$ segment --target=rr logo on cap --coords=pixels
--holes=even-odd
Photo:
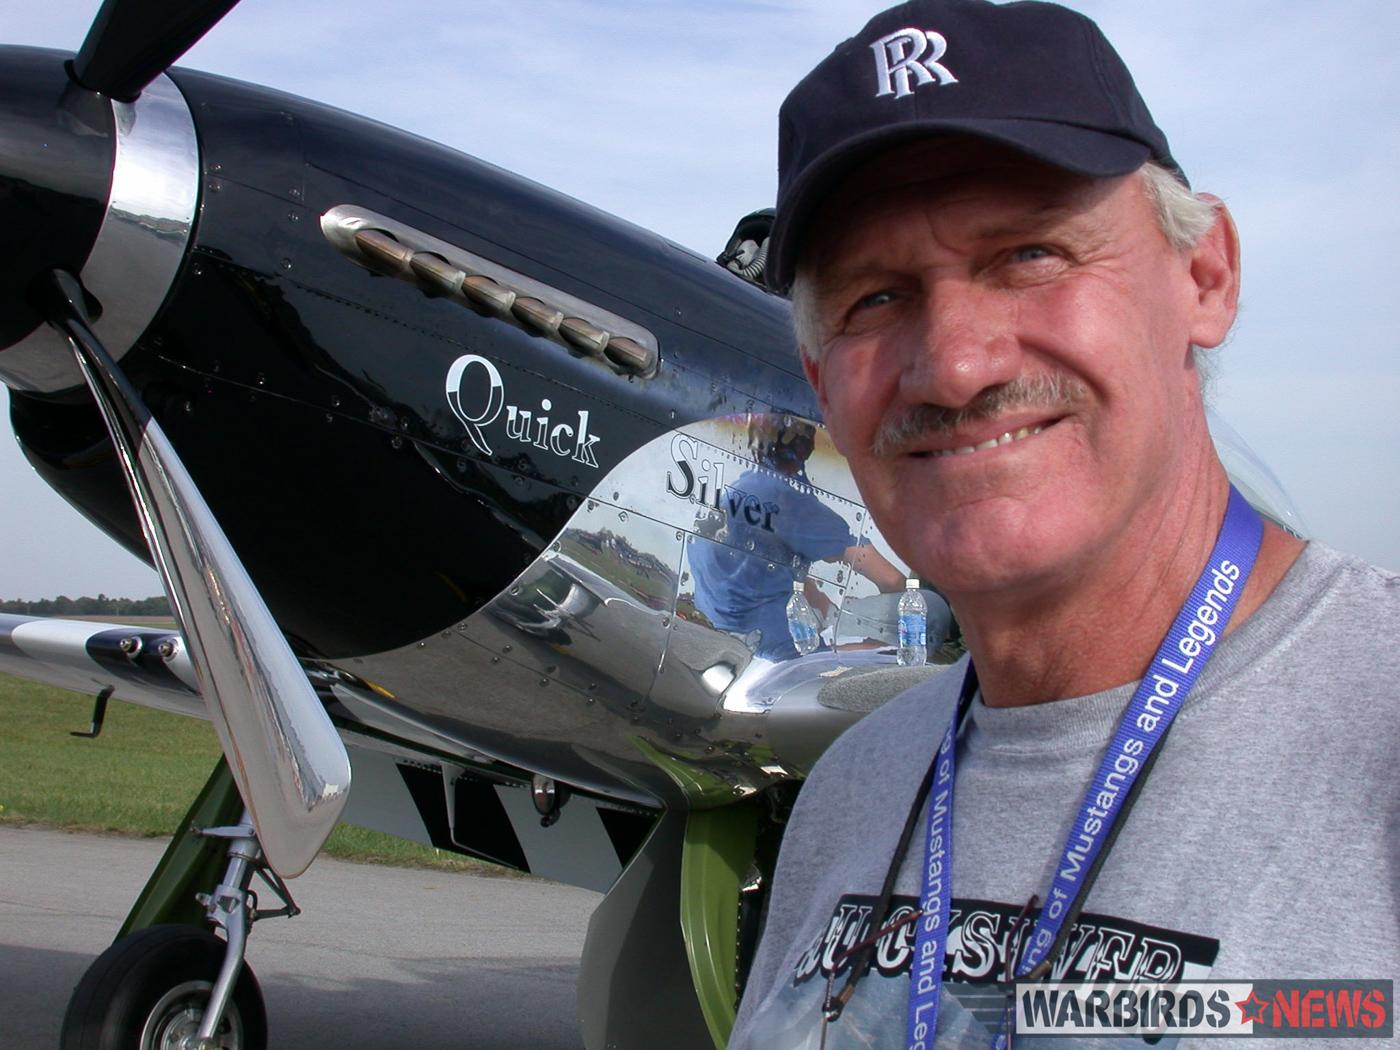
[[[935,83],[941,86],[956,83],[957,79],[940,61],[947,49],[947,41],[938,31],[904,28],[888,35],[870,45],[875,57],[877,76],[877,97],[893,95],[897,98],[910,96],[915,88],[910,85],[911,73],[917,87]]]

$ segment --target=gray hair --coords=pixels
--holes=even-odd
[[[1189,250],[1212,228],[1219,212],[1220,202],[1194,194],[1174,172],[1154,161],[1147,161],[1137,172],[1156,214],[1160,228],[1170,245],[1180,251]],[[801,354],[815,359],[820,357],[819,325],[810,271],[799,261],[790,294],[793,322]],[[1198,369],[1204,365],[1206,356],[1197,348],[1192,348]]]

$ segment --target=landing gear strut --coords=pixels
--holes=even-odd
[[[120,938],[93,963],[74,991],[63,1024],[60,1050],[265,1050],[267,1039],[266,1015],[259,984],[244,958],[248,932],[257,919],[299,913],[283,881],[264,864],[248,812],[238,826],[202,829],[202,836],[229,840],[227,868],[215,891],[197,896],[210,922],[225,932],[223,940],[207,929],[185,925],[155,925]],[[251,883],[256,873],[283,904],[278,909],[260,910]]]

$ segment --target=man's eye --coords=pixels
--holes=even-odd
[[[894,293],[888,290],[882,290],[862,296],[855,301],[853,310],[871,309],[884,305],[894,300]]]
[[[1015,249],[1011,254],[1012,262],[1029,262],[1049,257],[1054,254],[1050,248],[1044,245],[1028,245]]]

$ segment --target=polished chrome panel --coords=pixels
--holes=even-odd
[[[732,417],[690,424],[645,444],[605,476],[545,552],[496,598],[456,627],[401,650],[349,660],[345,668],[378,684],[446,734],[467,738],[477,750],[565,784],[652,804],[682,796],[692,805],[714,805],[806,771],[820,740],[831,740],[858,716],[848,708],[819,704],[813,698],[832,678],[894,668],[894,604],[842,561],[809,563],[782,550],[782,512],[773,513],[774,545],[751,544],[725,525],[736,514],[762,515],[741,487],[760,475],[771,491],[794,490],[788,513],[816,504],[840,517],[855,540],[873,544],[899,565],[869,521],[844,461],[820,429],[802,478],[787,478],[759,461],[749,447],[753,417]],[[788,593],[794,574],[814,580],[842,612],[830,628],[827,648],[804,658],[772,659],[751,632],[718,630],[697,607],[695,551],[716,544]],[[794,420],[774,417],[774,427]]]
[[[234,778],[254,820],[268,863],[283,878],[298,875],[309,865],[336,824],[347,800],[351,771],[346,750],[302,668],[179,457],[119,369],[85,325],[69,317],[64,323],[78,365],[102,412],[118,454],[155,565],[162,578]],[[168,660],[179,663],[178,647],[172,647]]]
[[[357,205],[342,204],[329,209],[320,219],[325,238],[351,260],[369,269],[408,281],[428,291],[481,309],[536,336],[549,339],[573,351],[603,361],[618,372],[647,377],[655,374],[659,366],[659,344],[654,334],[641,325],[493,261]]]
[[[85,289],[101,303],[103,312],[92,328],[115,360],[120,360],[145,330],[168,295],[185,254],[197,206],[200,174],[195,126],[185,100],[169,77],[161,74],[134,103],[112,102],[116,132],[116,150],[110,195],[104,220],[79,277]],[[0,379],[16,390],[49,392],[72,387],[84,382],[64,339],[48,326],[43,326],[0,354]]]
[[[837,735],[870,711],[927,678],[946,670],[946,665],[928,664],[921,667],[899,667],[889,656],[873,649],[860,652],[835,653],[821,650],[802,660],[774,667],[744,683],[725,698],[727,707],[749,702],[767,709],[766,736],[775,757],[789,773],[805,775]]]
[[[449,754],[473,764],[488,765],[494,761],[489,756],[476,752],[466,740],[434,725],[418,713],[365,683],[355,681],[351,676],[338,674],[333,679],[323,682],[334,699],[341,704],[358,723],[394,739],[419,746],[430,753]]]

